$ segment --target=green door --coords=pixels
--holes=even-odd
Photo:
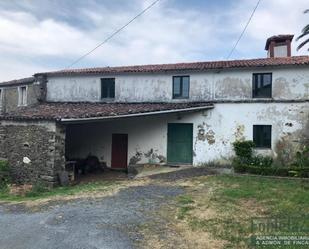
[[[167,159],[168,163],[185,164],[192,164],[193,146],[193,125],[191,124],[175,123],[169,123],[168,126],[168,134],[167,155]]]

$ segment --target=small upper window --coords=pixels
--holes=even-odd
[[[114,98],[115,96],[115,78],[104,78],[102,79],[101,80],[101,99],[108,98]]]
[[[26,106],[27,104],[27,87],[25,86],[21,86],[23,87],[19,87],[18,90],[19,96],[18,101],[18,105],[21,106]]]
[[[253,74],[253,95],[252,93],[253,98],[271,98],[272,96],[272,74],[270,73],[256,73],[258,74]]]
[[[190,77],[188,76],[174,76],[173,79],[173,97],[174,99],[181,98],[189,98],[189,93]]]
[[[255,144],[257,149],[258,148],[271,148],[271,125],[254,125],[253,128],[253,141]]]

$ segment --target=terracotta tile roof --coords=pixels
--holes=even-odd
[[[77,69],[72,69],[57,71],[41,73],[35,74],[38,75],[57,76],[74,75],[97,74],[107,74],[130,73],[147,73],[177,71],[201,71],[217,69],[217,70],[224,69],[247,68],[254,68],[272,66],[305,65],[309,65],[309,56],[294,56],[292,57],[269,58],[251,59],[241,60],[219,61],[199,62],[187,63],[165,64],[141,65],[132,66],[110,67],[89,68]]]
[[[192,108],[211,108],[214,106],[210,103],[204,102],[172,103],[85,103],[78,102],[80,103],[43,103],[27,107],[21,107],[16,111],[0,115],[0,119],[13,120],[50,120],[73,119],[104,117],[114,117],[124,115],[146,113],[159,111],[180,110]]]
[[[33,83],[35,80],[35,78],[33,77],[27,77],[29,78],[24,78],[8,81],[4,82],[0,82],[0,86],[14,85],[25,84]]]

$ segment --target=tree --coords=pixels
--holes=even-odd
[[[309,43],[309,38],[306,37],[309,36],[309,24],[307,24],[302,30],[302,34],[297,37],[296,41],[297,41],[302,38],[305,37],[307,38],[299,44],[297,48],[297,50],[301,49],[302,47],[308,43]],[[304,11],[304,15],[305,14],[309,13],[309,9],[308,9]],[[309,49],[308,50],[309,52]]]

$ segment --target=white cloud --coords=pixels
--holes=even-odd
[[[252,0],[237,0],[228,8],[218,8],[210,11],[206,9],[190,8],[189,3],[187,8],[178,8],[177,1],[162,1],[116,36],[76,66],[96,66],[153,63],[163,63],[185,61],[224,59],[232,47],[248,18],[256,2]],[[148,4],[150,0],[144,1],[136,0],[127,8],[116,8],[110,9],[110,5],[99,5],[95,2],[83,7],[77,7],[70,11],[61,6],[61,17],[54,15],[38,16],[36,11],[44,11],[43,4],[36,8],[27,2],[28,10],[22,9],[6,9],[0,7],[0,81],[31,75],[36,72],[57,69],[65,66],[97,45],[116,29],[125,23]],[[264,46],[266,38],[272,35],[280,33],[299,33],[301,29],[306,23],[306,15],[302,14],[303,10],[307,8],[307,0],[262,0],[260,5],[245,34],[232,57],[260,57],[265,55]],[[75,15],[87,25],[83,26],[73,21],[67,21],[63,17]],[[51,8],[50,4],[46,4],[46,8]],[[306,53],[305,49],[298,53]]]
[[[1,79],[0,82],[7,81],[20,78],[33,76],[32,75],[36,72],[41,72],[45,71],[47,67],[44,67],[37,64],[32,63],[27,59],[23,57],[16,59],[17,58],[10,59],[7,57],[3,58],[2,56],[0,59],[0,63],[1,67],[0,72]]]
[[[0,47],[1,51],[9,52],[13,54],[18,54],[22,53],[25,56],[42,56],[46,55],[59,56],[77,55],[83,52],[83,46],[85,46],[89,47],[94,46],[95,42],[87,37],[79,30],[66,24],[50,19],[40,21],[30,14],[29,13],[1,11],[0,14]],[[81,40],[83,45],[82,46],[76,46]],[[74,45],[72,50],[72,43]]]
[[[287,0],[262,0],[248,28],[244,37],[240,43],[237,50],[243,55],[250,55],[255,53],[251,51],[264,49],[265,42],[268,37],[279,34],[295,34],[295,38],[299,35],[303,26],[308,23],[309,15],[303,14],[303,11],[309,7],[308,0],[293,0],[295,1]],[[242,29],[253,8],[255,3],[247,0],[243,0],[241,5],[244,13],[243,7],[248,10],[240,25]],[[296,52],[297,43],[294,38],[292,45],[292,54],[297,55],[306,54],[306,49]]]

